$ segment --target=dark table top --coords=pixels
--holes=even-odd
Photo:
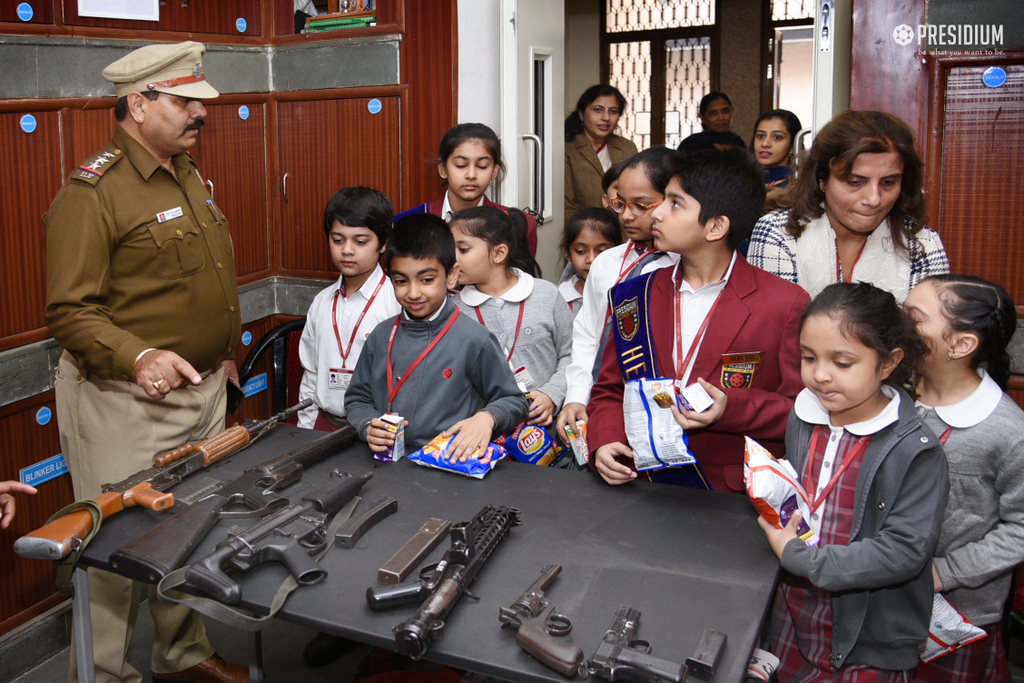
[[[444,636],[434,643],[425,659],[514,681],[565,681],[562,677],[534,660],[516,645],[513,632],[500,629],[497,612],[527,590],[547,564],[560,563],[564,569],[546,591],[546,597],[574,622],[569,639],[591,657],[620,605],[629,604],[642,612],[636,636],[652,643],[652,656],[682,663],[692,654],[705,627],[726,633],[727,643],[714,683],[741,682],[771,599],[779,567],[746,497],[640,482],[612,488],[590,472],[576,472],[501,461],[483,481],[419,466],[411,462],[383,463],[373,460],[365,444],[359,443],[309,469],[302,480],[283,492],[294,499],[325,481],[332,469],[375,476],[363,487],[361,508],[385,494],[399,499],[399,510],[366,533],[351,550],[333,546],[320,561],[329,574],[325,582],[295,590],[277,615],[281,619],[394,650],[392,627],[415,614],[418,605],[375,613],[366,606],[365,590],[376,583],[377,569],[432,516],[457,522],[470,520],[485,504],[520,508],[522,525],[513,529],[480,572],[470,591],[481,599],[463,598],[447,617]],[[205,475],[227,480],[247,468],[317,439],[324,434],[281,426],[248,449],[187,479],[177,489],[187,489]],[[133,508],[107,520],[81,559],[89,567],[107,568],[111,552],[156,524],[168,514]],[[266,614],[273,594],[287,574],[281,565],[266,565],[240,578],[244,608]],[[240,521],[221,520],[192,557],[203,557]],[[424,563],[436,562],[450,543],[444,539]]]

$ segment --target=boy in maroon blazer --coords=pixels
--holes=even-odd
[[[639,475],[654,481],[693,485],[693,481],[718,491],[744,492],[743,471],[744,436],[750,436],[781,457],[788,415],[803,384],[800,375],[799,319],[810,297],[798,286],[749,265],[737,249],[749,236],[766,200],[761,171],[756,161],[740,149],[671,156],[671,179],[664,191],[666,199],[654,210],[654,243],[657,250],[680,254],[679,264],[652,272],[631,285],[640,294],[642,316],[619,326],[630,334],[639,322],[651,346],[649,377],[673,377],[680,388],[698,381],[715,402],[704,413],[672,408],[676,421],[687,431],[689,448],[699,465],[650,470]],[[610,484],[622,484],[638,477],[625,433],[623,413],[624,379],[617,346],[608,344],[587,410],[591,466]],[[636,311],[636,300],[631,298],[621,310]],[[615,287],[610,295],[614,309]]]

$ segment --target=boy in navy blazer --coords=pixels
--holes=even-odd
[[[744,492],[743,471],[744,436],[750,436],[781,457],[788,415],[803,384],[800,375],[799,319],[810,297],[798,286],[751,266],[736,249],[748,238],[764,205],[765,193],[759,164],[740,149],[675,155],[670,158],[671,179],[664,191],[665,201],[654,210],[654,243],[657,250],[680,254],[679,264],[646,274],[647,324],[656,367],[650,377],[676,377],[679,388],[698,381],[715,401],[704,413],[672,408],[676,421],[685,429],[705,485],[717,491]],[[591,466],[610,484],[622,484],[638,477],[624,430],[623,407],[624,381],[615,345],[608,343],[587,410]],[[667,483],[693,481],[685,466],[644,472],[640,476]]]

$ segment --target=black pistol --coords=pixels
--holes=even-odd
[[[216,545],[212,553],[190,566],[185,573],[186,583],[199,589],[220,602],[231,605],[239,605],[242,595],[241,586],[225,571],[244,572],[266,562],[280,562],[286,566],[299,585],[311,585],[323,580],[328,575],[311,557],[334,541],[326,538],[326,528],[333,516],[360,491],[362,487],[373,475],[369,472],[359,477],[334,471],[329,484],[303,497],[301,502],[292,504],[270,515],[258,523],[230,536]]]
[[[571,621],[565,616],[554,611],[554,606],[545,598],[544,591],[562,570],[561,565],[555,564],[544,568],[539,579],[509,606],[499,608],[499,620],[504,628],[513,628],[517,630],[516,641],[520,647],[546,666],[568,678],[574,678],[583,659],[583,653],[581,649],[561,639],[571,631]]]
[[[686,665],[655,658],[649,654],[651,649],[651,643],[635,638],[641,612],[624,604],[617,611],[612,625],[605,634],[595,654],[579,666],[579,675],[584,678],[592,674],[610,681],[626,680],[636,683],[682,683],[686,678]]]
[[[481,568],[512,527],[520,524],[518,509],[506,507],[495,508],[488,504],[470,521],[452,525],[450,533],[451,546],[433,570],[425,569],[418,581],[394,586],[370,587],[367,591],[367,601],[370,609],[381,610],[422,600],[422,606],[413,617],[394,627],[397,652],[416,660],[426,653],[432,642],[443,635],[444,619],[469,587]]]

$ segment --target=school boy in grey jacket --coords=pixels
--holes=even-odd
[[[476,321],[460,314],[456,303],[448,299],[448,288],[454,287],[458,277],[454,239],[445,221],[430,214],[417,214],[399,220],[385,252],[385,261],[402,313],[377,325],[366,341],[344,401],[349,420],[374,451],[382,451],[394,441],[377,418],[389,411],[409,421],[405,431],[406,450],[417,450],[443,431],[457,433],[451,453],[457,457],[467,456],[497,435],[510,431],[527,419],[528,403],[517,385],[495,337]]]

